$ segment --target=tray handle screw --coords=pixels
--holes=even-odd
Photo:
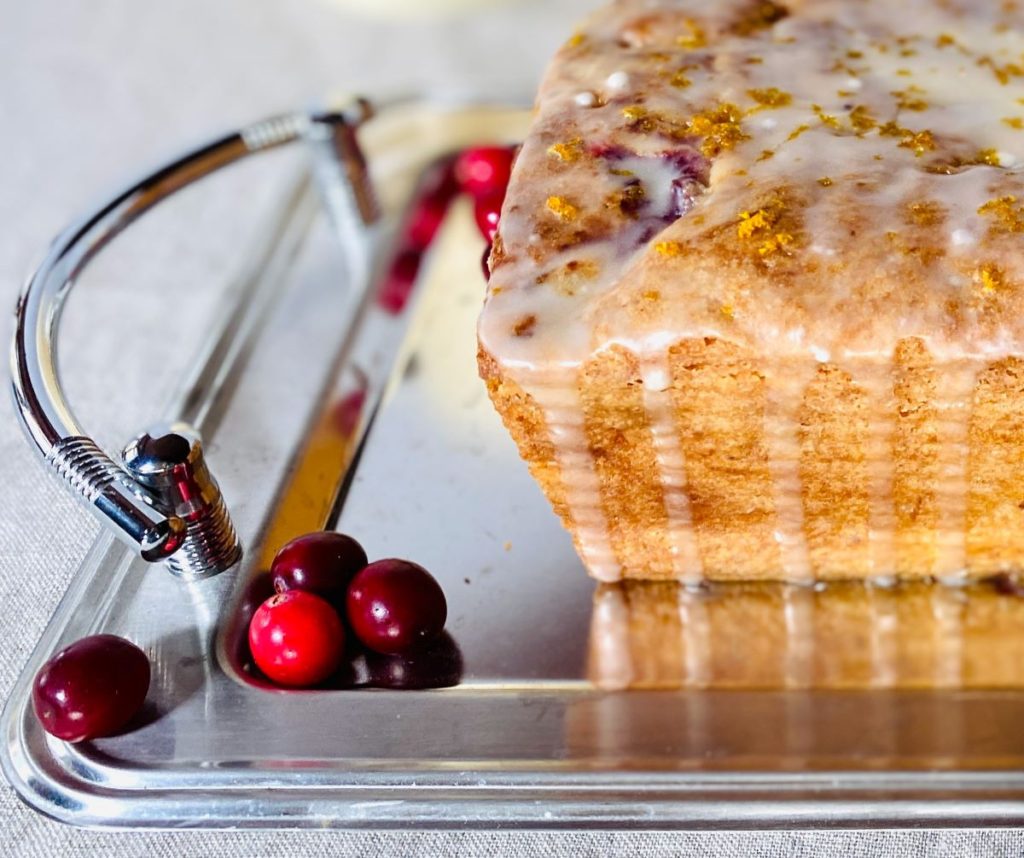
[[[218,485],[207,467],[199,434],[188,424],[177,422],[153,426],[130,442],[122,452],[124,467],[147,492],[154,506],[169,519],[177,518],[185,523],[184,542],[166,561],[169,571],[180,577],[193,580],[209,576],[232,566],[241,557],[241,546]]]

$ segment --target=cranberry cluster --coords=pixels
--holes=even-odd
[[[456,646],[443,630],[447,616],[447,602],[439,584],[423,567],[406,560],[386,559],[370,563],[356,539],[334,532],[319,532],[302,536],[286,544],[274,558],[270,578],[275,593],[262,601],[249,622],[248,640],[255,665],[275,684],[293,688],[316,686],[331,676],[344,674],[343,656],[359,654],[370,676],[366,684],[395,688],[423,688],[455,684],[461,676],[461,660]],[[151,671],[148,656],[135,644],[114,635],[103,634],[83,638],[57,653],[38,672],[33,687],[33,708],[46,731],[72,743],[114,735],[126,728],[142,708],[149,688]]]
[[[272,562],[271,577],[276,593],[261,604],[250,621],[248,639],[254,663],[272,682],[289,687],[308,687],[323,682],[340,668],[348,634],[373,654],[404,655],[433,643],[441,634],[447,617],[447,604],[441,587],[425,568],[407,560],[387,559],[369,563],[360,543],[343,534],[324,532],[301,536],[284,546]]]

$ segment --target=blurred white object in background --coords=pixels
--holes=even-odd
[[[379,18],[417,18],[422,19],[484,8],[506,3],[508,0],[330,0],[335,4],[351,11]]]

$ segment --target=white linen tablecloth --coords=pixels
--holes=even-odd
[[[383,93],[413,88],[458,86],[496,94],[531,91],[546,59],[590,1],[513,2],[451,19],[395,22],[359,18],[326,0],[177,0],[161,3],[136,0],[0,0],[0,307],[12,308],[20,283],[53,234],[80,211],[147,165],[208,135],[339,90]],[[591,833],[141,832],[83,832],[48,821],[24,807],[6,785],[0,788],[0,854],[21,856],[352,855],[688,855],[1003,855],[1024,853],[1024,836],[1018,831],[964,832]],[[237,202],[226,198],[144,232],[76,305],[63,346],[76,405],[92,431],[106,439],[139,427],[161,401],[160,390],[179,369],[165,362],[173,347],[159,338],[162,309],[160,292],[170,287],[202,309],[203,283],[222,275],[217,257],[197,251],[192,240],[207,219],[222,223]],[[0,397],[0,612],[5,630],[0,651],[0,687],[5,698],[98,527],[47,477],[19,433],[7,395]],[[133,281],[133,259],[152,272],[173,261],[165,283]],[[121,381],[113,387],[104,360],[140,349],[146,360],[120,362]],[[137,329],[121,331],[124,342],[99,333],[122,318],[128,307]],[[7,314],[0,335],[5,345],[11,333]]]

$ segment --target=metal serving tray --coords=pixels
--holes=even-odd
[[[209,340],[167,414],[198,424],[246,551],[242,564],[212,578],[187,583],[140,561],[105,532],[98,537],[8,700],[2,722],[4,772],[24,801],[50,817],[81,826],[230,828],[299,827],[674,828],[1022,824],[1024,814],[1024,693],[1013,688],[822,690],[789,678],[766,688],[607,691],[587,677],[618,657],[610,616],[495,415],[475,371],[475,319],[482,295],[481,251],[466,202],[455,205],[417,281],[414,298],[400,313],[356,312],[360,293],[349,247],[343,250],[306,177],[292,184],[251,256],[252,270],[226,291]],[[257,577],[285,538],[324,525],[355,534],[373,557],[410,556],[434,571],[448,593],[450,643],[424,680],[413,666],[391,677],[405,691],[351,686],[299,692],[270,689],[249,671],[239,641]],[[98,631],[123,635],[143,645],[156,668],[145,718],[119,737],[70,746],[45,735],[29,709],[31,679],[44,660],[66,643]],[[528,118],[520,109],[405,102],[385,109],[360,132],[387,218],[379,234],[364,236],[373,259],[380,260],[420,174],[438,156],[477,142],[516,140]]]

